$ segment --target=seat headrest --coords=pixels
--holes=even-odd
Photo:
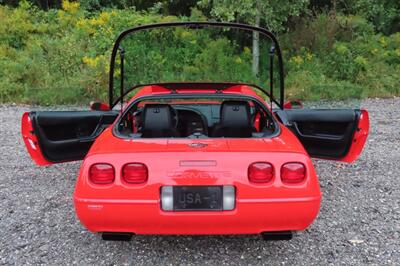
[[[222,126],[229,127],[251,127],[251,120],[250,107],[248,102],[244,101],[224,101],[222,104],[220,114],[220,122]]]
[[[173,111],[171,106],[167,104],[145,104],[142,115],[142,128],[146,130],[158,130],[169,129],[173,127]]]

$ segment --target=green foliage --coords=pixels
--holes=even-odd
[[[104,9],[90,12],[78,3],[64,1],[60,10],[42,11],[22,0],[17,8],[0,6],[0,102],[18,102],[40,104],[74,104],[96,99],[107,99],[109,60],[113,43],[118,33],[127,28],[142,24],[183,20],[207,20],[199,10],[193,8],[191,17],[165,16],[163,6],[152,5],[152,11],[137,11],[133,9]],[[400,94],[400,32],[387,35],[376,33],[377,25],[371,21],[369,16],[322,13],[313,17],[290,19],[291,23],[285,23],[289,13],[296,16],[306,2],[301,0],[295,8],[283,5],[280,12],[277,8],[278,2],[267,1],[271,7],[266,7],[264,15],[274,13],[268,19],[268,25],[278,30],[289,29],[280,33],[279,37],[284,52],[287,98],[312,100],[375,97],[387,97]],[[154,35],[144,35],[134,42],[126,44],[127,50],[127,73],[132,73],[127,79],[127,85],[141,82],[162,80],[232,80],[254,82],[251,70],[251,37],[243,41],[240,49],[222,33],[221,38],[212,39],[210,34],[195,34],[183,29],[175,31],[161,39]],[[254,9],[254,2],[239,1],[236,10],[214,9],[214,15],[224,19],[237,18],[251,23],[250,14]],[[266,69],[268,60],[261,57],[261,68]],[[260,46],[261,52],[264,56],[270,47]],[[206,9],[208,2],[203,0],[202,9]],[[155,50],[151,53],[147,53],[150,47]],[[120,76],[117,69],[116,80]],[[149,66],[145,72],[143,66]],[[260,77],[264,81],[269,77]]]
[[[386,0],[352,0],[353,3],[349,4],[349,8],[352,13],[357,13],[361,14],[367,18],[375,26],[376,30],[385,34],[389,34],[394,33],[400,30],[400,1]]]
[[[389,36],[384,36],[380,34],[373,34],[370,24],[363,19],[352,16],[343,16],[327,19],[328,15],[322,14],[316,17],[314,21],[307,23],[308,27],[300,27],[299,32],[287,33],[284,37],[286,47],[289,52],[286,56],[289,62],[288,66],[287,87],[289,97],[304,99],[339,99],[373,97],[388,97],[400,94],[400,33],[396,33]],[[330,23],[338,24],[332,30],[328,30]],[[320,27],[315,27],[314,22],[319,24],[324,21]],[[302,40],[298,41],[299,36],[305,36]],[[314,28],[321,28],[320,32]]]
[[[217,0],[213,1],[209,0],[200,0],[198,6],[211,9],[210,13],[212,17],[226,21],[242,21],[246,23],[253,24],[255,23],[255,18],[259,12],[261,17],[261,21],[270,31],[282,31],[284,28],[284,24],[291,16],[298,16],[307,6],[309,0],[295,0],[287,1],[271,0],[263,1],[259,0],[255,1],[251,0]]]

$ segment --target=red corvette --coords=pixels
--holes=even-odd
[[[291,109],[291,105],[284,103],[283,71],[281,51],[275,37],[265,29],[240,24],[208,22],[185,22],[157,24],[137,27],[123,32],[116,41],[111,58],[109,104],[93,103],[90,111],[41,111],[25,113],[22,118],[22,135],[30,156],[39,166],[83,159],[74,194],[74,201],[77,215],[84,226],[92,232],[101,232],[104,240],[130,240],[133,234],[176,234],[180,235],[221,234],[261,234],[266,240],[291,239],[293,231],[305,230],[313,221],[319,212],[321,197],[318,179],[310,157],[348,162],[353,162],[360,154],[367,139],[369,128],[369,119],[367,110],[351,109]],[[242,82],[158,82],[131,86],[124,90],[124,51],[121,47],[122,40],[129,35],[139,32],[162,28],[184,28],[188,30],[198,30],[206,27],[227,27],[245,31],[253,31],[271,40],[270,59],[276,58],[278,63],[279,101],[273,95],[273,85],[277,82],[270,67],[270,90]],[[115,99],[114,79],[120,77],[120,95]],[[128,102],[124,102],[124,97],[134,89],[139,90]],[[268,96],[270,104],[261,98],[262,93]],[[118,77],[113,72],[118,65],[120,70]]]

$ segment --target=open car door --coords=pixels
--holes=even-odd
[[[42,111],[38,112],[27,112],[22,115],[22,133],[24,142],[31,157],[38,165],[46,165],[83,159],[86,155],[94,141],[99,136],[102,131],[113,123],[118,115],[118,111]]]
[[[285,126],[289,128],[299,139],[311,157],[336,160],[346,162],[352,162],[356,160],[361,153],[367,138],[369,131],[369,116],[367,110],[359,109],[290,109],[286,110],[281,110],[274,112]]]

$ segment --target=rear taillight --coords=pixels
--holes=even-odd
[[[303,182],[306,176],[306,170],[304,164],[296,162],[291,162],[293,163],[288,163],[284,164],[281,168],[281,178],[282,182],[287,183],[293,184],[295,183],[299,183]]]
[[[125,165],[124,166],[122,170],[122,178],[126,183],[133,184],[137,184],[144,183],[147,181],[148,177],[148,171],[147,166],[141,163],[129,163]]]
[[[255,183],[266,183],[270,182],[273,178],[274,174],[274,170],[272,164],[265,162],[257,162],[251,164],[248,169],[248,178],[250,182]]]
[[[109,164],[103,163],[98,163],[92,165],[89,170],[89,178],[92,183],[104,185],[105,184],[110,184],[114,182],[115,178],[115,171],[113,166]]]

